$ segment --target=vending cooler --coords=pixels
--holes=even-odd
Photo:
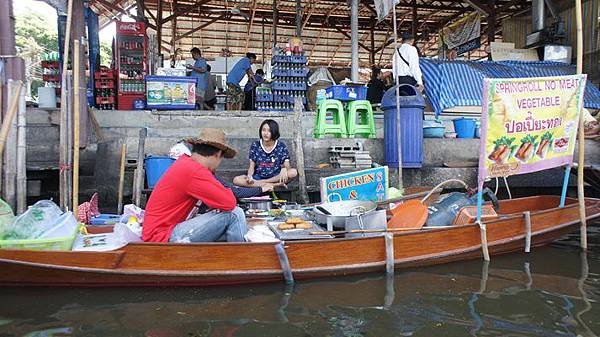
[[[134,100],[145,99],[145,83],[144,79],[147,74],[147,54],[148,42],[146,34],[146,24],[143,22],[117,22],[115,50],[115,58],[116,70],[118,71],[117,84],[118,93],[117,96],[117,107],[121,110],[130,110],[134,108]]]

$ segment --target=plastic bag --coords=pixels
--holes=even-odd
[[[9,223],[13,221],[14,217],[14,214],[10,206],[4,200],[0,199],[0,237],[2,237],[2,233],[4,233],[5,228]]]
[[[3,235],[3,239],[35,239],[40,237],[45,232],[51,229],[55,226],[57,220],[62,213],[59,207],[53,202],[49,200],[41,200],[36,203],[21,215],[13,219],[14,220],[5,227]]]
[[[315,84],[320,81],[331,82],[332,85],[335,85],[335,81],[334,81],[333,77],[326,67],[321,67],[314,71],[314,72],[309,78],[307,83],[311,86]]]

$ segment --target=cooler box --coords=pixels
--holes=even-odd
[[[407,84],[401,84],[401,93],[409,91],[412,95],[399,97],[400,105],[400,120],[402,155],[402,167],[407,168],[418,168],[422,167],[423,153],[423,111],[425,107],[425,101],[423,97],[417,89]],[[384,138],[385,162],[389,167],[398,168],[398,146],[396,110],[396,89],[393,87],[384,93],[381,104],[381,108],[384,112]]]
[[[148,109],[195,109],[196,100],[196,78],[188,77],[153,76],[146,76],[146,105]]]
[[[334,99],[342,101],[366,100],[367,92],[367,86],[341,85],[334,85],[326,88],[326,99]]]

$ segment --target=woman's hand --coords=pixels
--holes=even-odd
[[[247,175],[246,178],[246,182],[249,184],[253,184],[254,182],[253,178],[249,175]]]
[[[281,170],[279,177],[279,183],[284,184],[286,184],[288,181],[289,180],[287,168],[283,167]]]
[[[265,184],[261,187],[263,193],[268,192],[272,192],[274,189],[274,185],[269,183]]]

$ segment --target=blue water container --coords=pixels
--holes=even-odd
[[[418,90],[414,87],[407,84],[400,84],[401,94],[411,94],[399,97],[400,105],[401,142],[402,150],[402,168],[418,168],[422,167],[423,155],[423,112],[425,105],[425,100]],[[384,112],[384,138],[385,162],[389,167],[398,168],[398,143],[396,113],[396,88],[393,87],[384,93],[381,103],[381,108]]]
[[[147,184],[149,188],[154,188],[154,187],[162,176],[172,164],[175,160],[169,157],[163,156],[150,156],[145,159]]]
[[[475,119],[462,117],[453,120],[454,127],[458,138],[474,138],[475,136],[477,125]]]

